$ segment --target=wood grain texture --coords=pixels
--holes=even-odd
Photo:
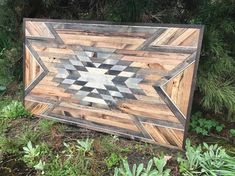
[[[35,81],[35,80],[43,71],[41,67],[28,48],[26,46],[25,51],[25,86],[26,88],[31,85],[31,83]]]
[[[192,85],[193,73],[195,65],[194,63],[177,75],[168,81],[163,87],[167,94],[171,99],[177,106],[185,116],[187,116],[188,106],[190,95],[190,88]],[[185,89],[186,86],[189,89]]]
[[[119,135],[148,142],[182,149],[188,111],[190,104],[196,64],[194,64],[200,50],[199,45],[200,41],[199,37],[202,33],[200,27],[178,26],[119,25],[115,24],[82,22],[25,19],[25,47],[24,64],[25,107],[37,116],[55,119],[65,122],[73,123],[79,126],[95,130]]]

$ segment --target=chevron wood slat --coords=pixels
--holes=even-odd
[[[193,94],[196,73],[200,51],[203,30],[203,26],[177,25],[163,25],[117,24],[102,22],[88,22],[38,19],[24,19],[25,40],[24,45],[24,80],[25,92],[24,103],[26,108],[34,114],[40,117],[56,119],[62,122],[72,123],[82,127],[157,144],[182,149],[184,145],[185,136]]]

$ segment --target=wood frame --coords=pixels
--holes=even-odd
[[[31,19],[25,18],[23,23],[24,27],[25,39],[23,44],[24,50],[24,104],[27,109],[37,116],[46,118],[55,119],[64,122],[99,131],[118,135],[151,143],[156,143],[160,145],[174,148],[183,149],[187,134],[193,95],[195,87],[196,77],[202,41],[204,26],[200,25],[160,24],[117,23],[109,22],[85,21],[42,19]],[[113,50],[114,60],[118,58],[122,60],[127,57],[125,64],[117,66],[113,63],[112,68],[117,67],[119,74],[125,75],[130,81],[126,81],[131,83],[122,87],[127,92],[113,91],[114,87],[105,88],[116,95],[121,93],[122,98],[113,97],[107,96],[113,100],[106,107],[104,101],[96,99],[102,106],[89,102],[82,105],[83,110],[77,108],[83,102],[79,98],[70,101],[68,97],[54,99],[51,97],[46,97],[43,91],[45,83],[49,84],[53,84],[61,86],[64,80],[68,86],[75,87],[68,78],[50,80],[45,81],[47,75],[51,74],[52,69],[55,73],[54,65],[48,69],[48,64],[56,62],[61,66],[63,59],[59,60],[58,54],[54,57],[55,61],[49,59],[50,52],[57,48],[56,52],[63,51],[81,54],[82,52],[75,47],[83,46],[80,39],[76,38],[75,43],[73,33],[82,34],[80,37],[92,41],[84,44],[90,55],[92,50],[98,49],[104,47],[104,53]],[[154,69],[135,68],[143,66],[145,55],[154,55],[152,60],[153,64],[147,63],[154,68],[161,69],[158,64],[163,62],[164,53],[166,55],[163,66],[167,65],[167,71],[161,73],[154,73]],[[100,29],[103,25],[112,31],[118,31],[117,28],[124,28],[122,35],[126,40],[113,36],[115,41],[122,42],[121,45],[114,43],[112,47],[112,42],[107,45],[115,32],[110,33],[107,29],[96,34],[96,26]],[[155,102],[154,96],[158,101],[157,106],[153,105],[152,111],[146,114],[144,110],[138,111],[128,109],[133,102],[137,108],[144,107],[146,102],[152,102],[145,107],[149,107]],[[144,71],[148,72],[145,75],[148,79],[144,77],[140,82],[144,82],[140,89],[134,89],[132,85],[138,85],[131,80],[137,80],[137,76],[131,77],[129,76],[141,72],[140,77],[144,75]],[[78,57],[71,60],[75,65],[66,65],[73,71],[75,66],[77,70],[82,69],[81,74],[84,68],[76,66]],[[63,89],[65,95],[70,94],[70,98],[79,92],[77,88],[76,92],[70,89],[68,94],[68,87]],[[161,113],[169,115],[157,115],[155,109],[159,107],[164,107]],[[76,119],[83,117],[85,110],[89,115],[90,120]],[[185,79],[182,85],[187,85],[187,89],[180,88],[180,84],[181,79]],[[103,68],[96,69],[94,73],[98,71],[108,71],[102,63]],[[114,111],[121,122],[116,122],[114,114],[110,115]],[[63,104],[63,108],[68,109],[61,114],[61,110],[62,106],[58,108],[59,104]],[[185,102],[182,103],[181,97],[187,93]],[[143,103],[133,96],[143,97]],[[123,77],[117,75],[117,69],[114,76],[122,80]],[[89,65],[84,67],[90,71],[94,70]],[[82,88],[90,93],[92,93],[89,87]],[[87,81],[86,85],[94,86],[91,81]],[[84,27],[83,31],[78,30],[79,25]],[[149,70],[153,73],[152,77],[148,75]],[[97,113],[100,108],[104,114]],[[149,89],[148,80],[153,88]],[[130,68],[127,63],[136,66]],[[114,126],[109,126],[113,119]],[[177,89],[173,86],[178,83],[179,84]],[[46,53],[47,47],[52,50]],[[124,83],[119,81],[115,86]],[[181,96],[173,93],[181,92]],[[64,70],[67,59],[62,67]],[[124,68],[129,71],[119,71]],[[73,117],[67,112],[73,112]],[[123,125],[121,131],[118,125]],[[178,35],[173,41],[169,37],[173,38]],[[56,88],[53,96],[56,97]],[[92,34],[97,38],[93,40]],[[133,54],[137,57],[127,56]],[[159,58],[159,63],[154,60]],[[88,101],[94,101],[91,97]],[[97,126],[97,114],[99,118]],[[93,32],[89,29],[94,27]],[[168,58],[170,66],[166,61]],[[40,88],[41,81],[44,81]],[[71,107],[76,108],[75,112]],[[105,38],[106,43],[102,43]],[[89,44],[93,44],[89,49]],[[79,84],[81,90],[81,80]],[[97,87],[102,89],[102,85]],[[103,122],[105,126],[101,128]],[[157,80],[156,81],[156,77],[161,77]],[[108,80],[112,78],[107,76]],[[122,55],[121,59],[118,55]],[[124,110],[125,114],[121,114]],[[168,120],[164,120],[170,116]],[[173,116],[177,118],[172,119]]]

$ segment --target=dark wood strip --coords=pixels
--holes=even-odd
[[[139,121],[142,122],[150,123],[166,127],[175,128],[175,129],[184,130],[184,126],[182,124],[170,122],[171,121],[161,120],[155,119],[147,117],[139,116],[138,117]]]
[[[197,51],[197,48],[195,47],[190,47],[174,46],[169,46],[165,45],[167,46],[154,46],[148,47],[144,50],[150,51],[165,52],[181,53],[190,54],[195,53],[193,52]]]
[[[53,27],[54,26],[50,23],[45,23],[48,28],[53,35],[54,35],[56,42],[60,44],[64,44],[63,40],[62,40],[58,34]]]
[[[133,26],[119,25],[115,25],[97,24],[93,24],[77,23],[52,23],[53,27],[56,29],[78,29],[84,31],[106,32],[125,33],[125,32],[134,33],[138,33],[142,32],[152,34],[156,31],[159,27],[154,28],[154,27],[140,26]]]
[[[140,122],[139,118],[137,117],[131,116],[133,117],[131,117],[134,123],[137,127],[142,133],[144,137],[148,139],[152,139],[152,138],[145,129]]]

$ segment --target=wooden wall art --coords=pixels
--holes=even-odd
[[[81,127],[118,135],[175,148],[183,148],[187,130],[195,82],[196,73],[200,52],[203,30],[203,26],[197,25],[143,24],[118,24],[114,23],[33,19],[24,19],[25,40],[24,45],[24,84],[25,88],[24,103],[26,108],[36,116],[54,119],[64,122],[75,124]]]

